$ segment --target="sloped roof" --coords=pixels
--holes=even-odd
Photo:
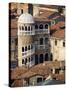
[[[53,37],[60,38],[64,38],[65,36],[65,30],[62,30],[60,29],[58,30],[54,33],[52,35]]]

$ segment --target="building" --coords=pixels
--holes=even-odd
[[[41,18],[40,19],[36,19],[36,17],[34,20],[33,16],[27,13],[25,13],[21,15],[18,20],[18,66],[28,65],[29,66],[35,65],[39,63],[44,63],[42,62],[50,60],[50,39],[49,41],[50,37],[50,31],[49,33],[50,29],[49,31],[50,27],[50,21],[46,20],[48,19],[40,20]]]

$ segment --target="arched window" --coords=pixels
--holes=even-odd
[[[45,44],[48,44],[48,38],[46,36],[45,40]]]
[[[22,64],[24,64],[24,59],[22,59]]]
[[[48,53],[46,53],[45,56],[45,61],[48,61],[49,60],[48,55]]]
[[[65,47],[65,42],[63,42],[63,47]]]
[[[24,52],[24,47],[22,47],[22,52]]]
[[[43,45],[43,38],[40,38],[40,45]]]
[[[52,62],[53,60],[53,54],[51,52],[50,59]]]
[[[28,31],[30,31],[30,26],[28,26]]]
[[[36,23],[35,28],[36,29],[38,29],[38,25]]]
[[[40,54],[40,59],[39,57],[40,63],[43,63],[43,54]]]
[[[25,48],[25,51],[27,51],[27,45]]]
[[[30,59],[29,57],[29,61],[30,63]]]
[[[22,30],[24,30],[24,27],[22,25]]]
[[[43,25],[41,24],[40,23],[39,29],[43,29]]]
[[[28,50],[30,50],[30,44],[28,47]]]
[[[25,66],[27,62],[27,58],[25,58]]]
[[[45,24],[45,29],[48,29],[48,24]]]
[[[27,31],[27,26],[25,26],[25,31]]]
[[[35,65],[39,64],[38,63],[38,55],[35,55]]]

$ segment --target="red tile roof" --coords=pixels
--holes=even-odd
[[[54,33],[52,35],[53,37],[60,38],[64,38],[65,36],[65,30],[62,30],[60,29],[58,30]]]

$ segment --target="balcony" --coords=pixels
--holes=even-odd
[[[24,52],[22,52],[22,56],[23,58],[33,54],[35,53],[35,49],[32,49]]]
[[[35,35],[35,31],[33,30],[31,31],[18,31],[18,35]]]
[[[47,29],[39,29],[34,31],[36,32],[34,33],[39,34],[45,34],[49,33],[49,30]]]

